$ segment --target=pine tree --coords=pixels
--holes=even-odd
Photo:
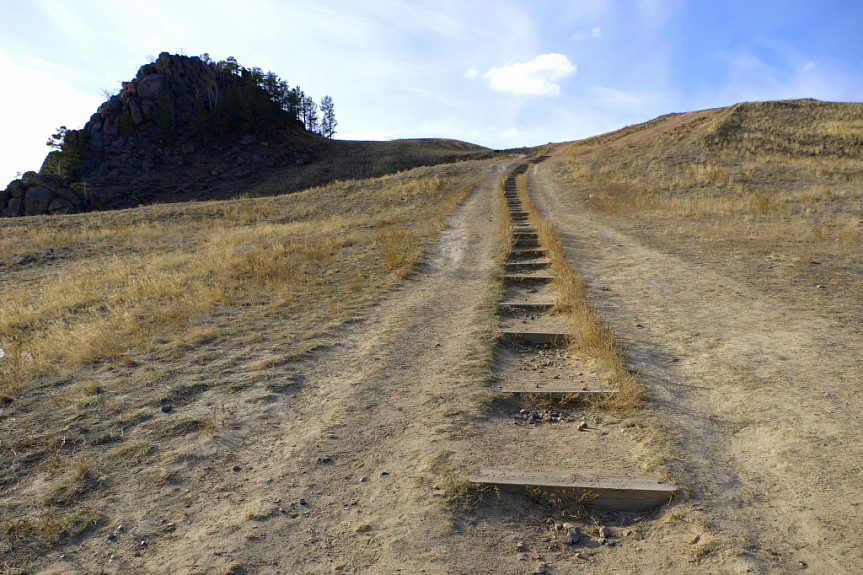
[[[322,98],[320,105],[321,115],[320,126],[322,135],[327,138],[332,138],[336,132],[335,128],[338,124],[334,114],[334,106],[332,98],[327,95]]]
[[[304,119],[305,127],[308,132],[317,133],[319,132],[319,125],[317,113],[317,105],[311,96],[307,96],[303,101]]]

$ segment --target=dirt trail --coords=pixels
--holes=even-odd
[[[685,259],[647,247],[636,238],[614,227],[613,221],[597,217],[555,177],[562,161],[558,157],[529,171],[535,201],[542,212],[558,225],[570,256],[591,286],[599,308],[629,347],[632,359],[648,383],[648,408],[671,435],[676,479],[691,490],[690,506],[702,509],[710,524],[704,527],[729,545],[712,553],[729,559],[720,563],[719,572],[749,571],[760,572],[863,573],[859,528],[863,515],[863,397],[861,393],[863,345],[851,326],[838,324],[779,295],[769,294],[735,280],[719,266]]]

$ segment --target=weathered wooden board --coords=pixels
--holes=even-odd
[[[533,332],[518,330],[505,329],[500,331],[501,339],[505,342],[538,344],[565,345],[568,337],[568,333],[554,332]]]
[[[550,262],[546,261],[525,261],[521,262],[506,262],[505,266],[508,273],[516,273],[520,271],[528,272],[538,270],[545,270],[550,266]]]
[[[524,488],[538,489],[558,495],[570,495],[583,500],[585,504],[596,508],[627,510],[638,510],[656,507],[668,502],[676,491],[674,486],[665,484],[652,477],[608,477],[590,480],[580,479],[572,474],[552,472],[530,472],[483,469],[477,474],[469,477],[469,482],[475,484],[494,485],[503,488],[526,489]]]
[[[505,301],[499,303],[500,307],[510,308],[516,311],[530,311],[539,312],[552,310],[556,304],[553,302],[527,302]]]
[[[501,392],[515,394],[537,394],[560,395],[590,394],[599,395],[608,395],[617,393],[617,390],[598,388],[558,388],[530,387],[519,388],[514,387],[501,388]]]
[[[515,248],[511,250],[510,255],[512,257],[523,257],[527,258],[532,257],[544,257],[546,254],[546,249],[539,247],[534,247],[530,248]]]
[[[537,272],[533,273],[506,273],[504,276],[504,281],[525,281],[548,282],[552,281],[556,276],[553,274],[545,272]]]

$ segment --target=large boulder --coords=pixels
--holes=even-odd
[[[62,214],[70,214],[76,212],[76,208],[68,201],[57,196],[49,205],[47,209],[48,213],[57,215]]]
[[[35,215],[45,213],[54,198],[54,193],[49,189],[41,186],[37,186],[28,189],[24,199],[24,207],[25,215]]]
[[[73,190],[69,188],[59,188],[55,193],[57,197],[65,200],[76,207],[80,207],[81,201],[77,194]]]
[[[152,74],[147,76],[146,76],[137,81],[137,94],[140,98],[152,100],[156,100],[165,88],[165,74]]]
[[[5,209],[11,196],[10,192],[6,190],[2,190],[0,193],[0,210]]]
[[[18,179],[13,181],[7,186],[6,191],[8,191],[12,197],[19,198],[23,198],[26,192],[27,188],[26,184],[20,179]]]
[[[21,216],[23,213],[23,198],[11,197],[8,202],[6,208],[0,211],[0,215],[4,216],[13,217]]]

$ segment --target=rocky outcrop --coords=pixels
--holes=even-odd
[[[62,149],[49,154],[38,173],[28,172],[0,193],[0,216],[74,213],[81,210],[128,207],[151,201],[171,201],[173,195],[189,194],[189,190],[205,189],[228,179],[248,177],[253,167],[295,165],[308,159],[308,146],[294,142],[293,135],[305,133],[293,114],[286,113],[262,86],[260,71],[240,68],[235,61],[218,63],[205,59],[162,53],[155,61],[140,68],[132,81],[122,83],[122,90],[102,104],[82,129],[67,131]],[[72,182],[77,188],[90,190],[85,203],[72,188]]]
[[[24,174],[22,178],[12,181],[4,191],[0,191],[0,216],[10,217],[49,214],[68,214],[78,212],[83,206],[83,202],[75,191],[68,186],[68,182],[63,178],[55,174],[41,174],[31,171]]]

